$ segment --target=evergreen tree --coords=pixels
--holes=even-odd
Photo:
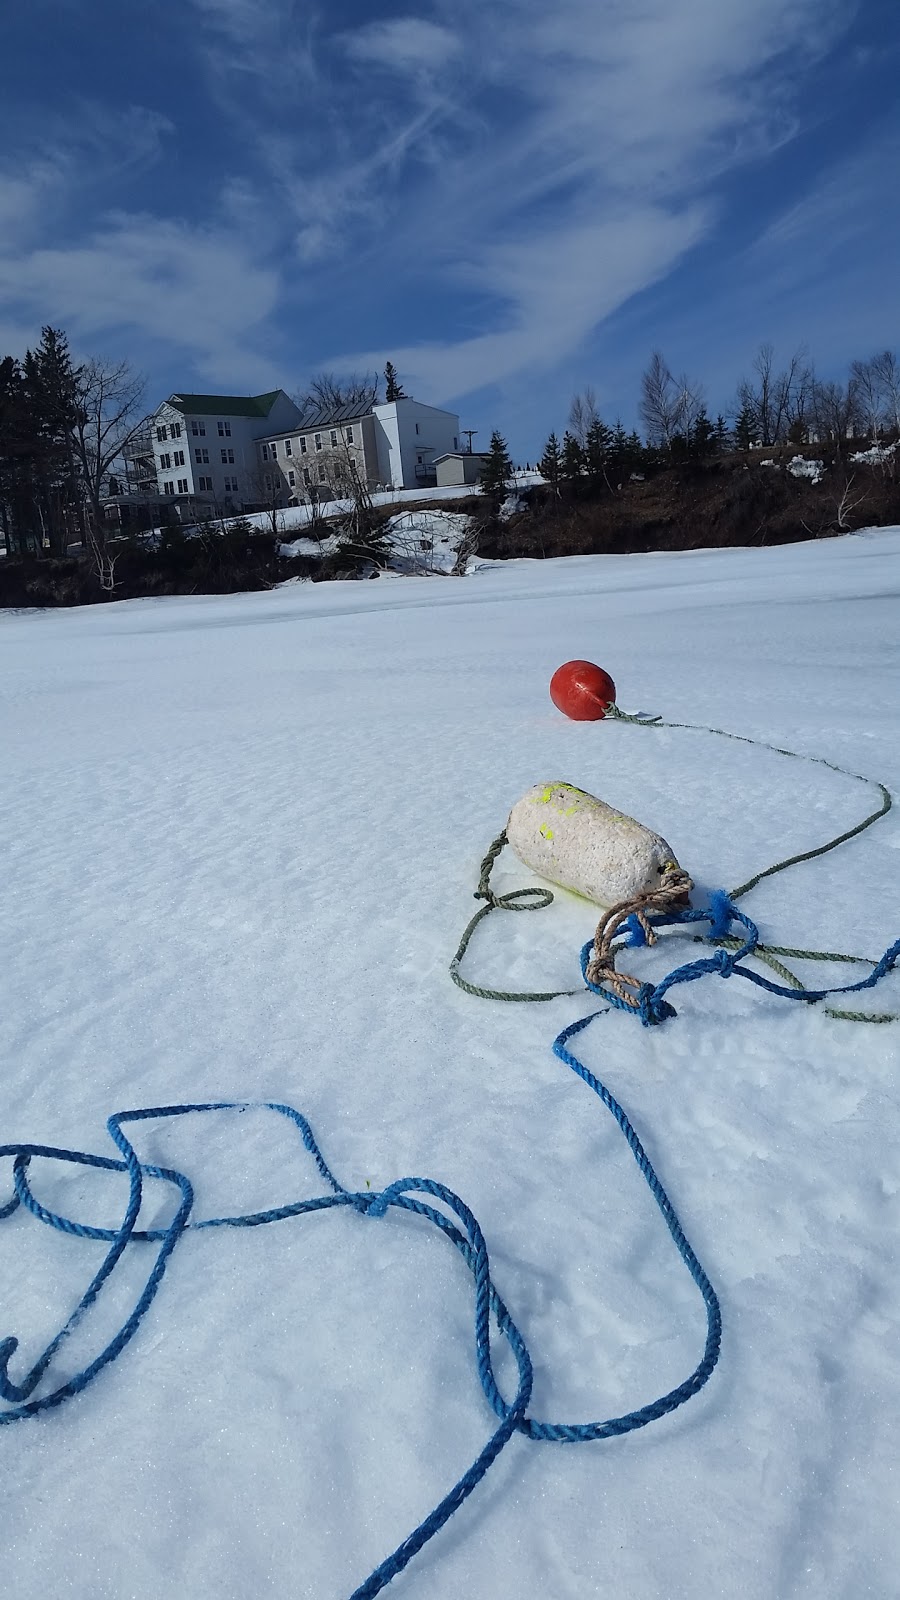
[[[36,451],[34,422],[20,365],[15,358],[7,357],[0,362],[0,504],[7,549],[12,554],[39,553],[42,543],[40,521],[36,500]]]
[[[709,455],[714,448],[715,434],[715,429],[708,416],[705,407],[701,407],[690,432],[689,443],[690,454],[698,458],[702,458]]]
[[[621,419],[617,420],[611,435],[606,464],[607,480],[613,490],[619,489],[631,474],[631,461],[634,455],[633,435],[630,439],[625,431]],[[638,452],[642,448],[637,440]]]
[[[496,502],[500,501],[506,492],[508,481],[512,475],[513,469],[506,442],[498,430],[493,430],[491,437],[490,448],[481,473],[481,485],[484,492]]]
[[[555,495],[559,495],[559,483],[561,471],[561,454],[558,440],[555,432],[551,432],[537,468],[550,486]]]
[[[564,436],[561,459],[560,477],[569,483],[575,483],[585,475],[585,453],[577,439],[567,430]]]
[[[84,484],[77,464],[73,440],[78,418],[78,386],[83,371],[73,367],[66,334],[60,330],[45,325],[38,349],[26,352],[24,364],[24,380],[37,423],[41,457],[41,479],[49,510],[47,530],[52,553],[64,554],[69,537],[84,537]]]
[[[613,438],[612,432],[599,417],[593,421],[586,434],[584,449],[585,470],[591,489],[596,492],[607,483],[607,466]]]
[[[754,409],[745,402],[736,420],[734,431],[734,439],[735,447],[739,450],[749,450],[752,446],[759,433],[759,421]]]
[[[384,371],[384,375],[386,390],[386,402],[392,402],[407,397],[406,393],[398,379],[395,367],[392,362],[387,361]]]
[[[730,449],[732,439],[724,418],[720,412],[717,416],[714,428],[715,449],[721,453],[725,453]]]

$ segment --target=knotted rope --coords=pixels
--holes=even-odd
[[[687,902],[694,883],[683,869],[671,862],[664,867],[659,888],[644,892],[614,906],[599,922],[593,943],[592,954],[585,973],[586,981],[597,990],[603,982],[628,1008],[639,1009],[640,980],[616,970],[614,940],[625,924],[634,921],[641,930],[647,945],[655,944],[657,940],[653,925],[647,920],[649,911],[664,914]]]

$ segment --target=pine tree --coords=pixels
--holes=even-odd
[[[607,465],[613,438],[612,432],[598,417],[591,425],[586,434],[584,449],[585,471],[591,487],[595,492],[607,481]]]
[[[64,555],[68,537],[77,530],[84,539],[84,487],[76,461],[73,438],[77,420],[77,395],[82,369],[73,367],[66,333],[45,325],[38,349],[26,352],[23,369],[25,385],[37,423],[43,489],[48,501],[47,532],[52,552]]]
[[[736,420],[734,431],[734,442],[737,450],[749,450],[758,436],[759,430],[758,419],[754,410],[749,404],[744,404]]]
[[[724,418],[720,412],[717,416],[714,428],[715,449],[721,453],[726,453],[731,445],[731,435]]]
[[[694,457],[702,458],[709,455],[714,447],[715,435],[715,429],[708,416],[705,407],[701,407],[691,430],[689,441],[690,452]]]
[[[559,483],[561,471],[561,454],[558,440],[555,432],[551,432],[538,466],[538,470],[548,483],[556,496],[559,494]]]
[[[482,470],[481,485],[484,492],[497,503],[502,499],[507,490],[508,482],[512,475],[513,469],[506,442],[498,430],[494,430],[491,436],[490,449]]]
[[[569,483],[573,483],[584,477],[585,469],[585,453],[577,439],[568,430],[564,435],[561,459],[560,477]]]
[[[386,390],[386,402],[392,402],[407,397],[406,393],[398,379],[395,367],[392,362],[387,361],[384,371],[384,375]]]

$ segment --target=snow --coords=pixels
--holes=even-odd
[[[389,520],[385,543],[391,552],[390,565],[396,571],[411,573],[452,573],[460,547],[471,526],[471,518],[466,514],[439,510],[420,510],[398,513]]]
[[[891,460],[898,448],[898,442],[887,445],[874,445],[867,450],[852,454],[850,458],[852,462],[866,464],[871,466],[882,465]]]
[[[806,458],[801,455],[795,455],[786,465],[785,470],[791,475],[797,478],[807,478],[814,484],[820,482],[825,470],[823,461]],[[780,471],[780,463],[773,458],[767,458],[760,461],[758,465],[775,468]]]
[[[388,520],[384,536],[385,562],[388,571],[401,574],[453,573],[461,546],[471,526],[469,514],[419,508],[397,514]],[[300,555],[318,557],[330,556],[339,551],[344,540],[339,533],[327,536],[322,542],[305,536],[279,545],[279,553],[286,558]],[[474,570],[479,563],[471,556],[466,564],[466,570]]]
[[[489,564],[462,582],[419,578],[293,586],[255,595],[178,598],[0,617],[0,836],[3,842],[2,1136],[113,1154],[105,1117],[125,1107],[218,1097],[283,1099],[305,1112],[338,1179],[360,1190],[417,1172],[445,1182],[470,1204],[485,1232],[497,1282],[535,1358],[535,1416],[589,1422],[645,1403],[688,1375],[704,1347],[704,1310],[615,1125],[589,1091],[550,1052],[553,1035],[592,1007],[583,996],[539,1006],[481,1002],[453,988],[446,967],[473,908],[479,861],[514,800],[535,781],[564,777],[664,834],[704,892],[849,828],[877,804],[870,789],[835,771],[700,732],[565,722],[546,696],[552,670],[569,657],[596,659],[614,675],[622,706],[745,733],[900,787],[899,528],[788,547]],[[847,1024],[712,977],[674,992],[678,1018],[650,1031],[618,1013],[601,1017],[579,1040],[581,1055],[624,1104],[723,1303],[723,1357],[706,1389],[673,1415],[625,1438],[576,1447],[513,1440],[465,1507],[386,1592],[415,1599],[580,1600],[607,1592],[638,1600],[892,1600],[900,1556],[897,1480],[900,1355],[898,1029]],[[17,1599],[344,1599],[437,1502],[494,1430],[473,1366],[470,1277],[454,1251],[415,1219],[328,1211],[260,1229],[187,1235],[135,1340],[90,1389],[55,1412],[2,1429],[4,1581]],[[742,902],[770,941],[879,955],[897,936],[898,811],[832,854],[763,883]],[[270,1206],[324,1187],[286,1123],[257,1110],[139,1128],[138,1152],[190,1175],[200,1216]],[[18,1211],[0,1225],[1,1337],[20,1337],[9,1371],[18,1378],[87,1285],[103,1247],[51,1231]],[[573,988],[592,908],[563,894],[546,912],[489,918],[476,934],[465,971],[498,988]],[[124,1201],[118,1177],[33,1163],[39,1198],[89,1222],[113,1223]],[[56,1359],[57,1382],[85,1364],[123,1318],[148,1268],[143,1246],[133,1245],[109,1294]],[[683,944],[631,956],[649,978],[686,959]],[[897,974],[875,993],[875,1008],[900,1010]],[[533,880],[505,854],[497,889]],[[168,1216],[169,1194],[148,1186],[147,1215]]]
[[[482,494],[480,486],[471,484],[409,489],[377,491],[371,494],[372,505],[379,508],[411,504],[420,505],[469,498]],[[315,508],[305,503],[276,511],[279,533],[286,533],[298,527],[304,527],[317,518],[328,520],[345,515],[354,508],[351,499],[320,502]],[[517,469],[513,474],[512,481],[518,489],[543,485],[546,481],[539,472],[533,469]],[[244,520],[264,531],[272,527],[272,511],[264,511],[224,519],[226,526],[237,520]]]
[[[796,454],[787,465],[787,471],[793,476],[799,478],[807,478],[814,484],[820,482],[825,470],[823,460],[809,459]]]

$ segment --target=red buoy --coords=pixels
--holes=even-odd
[[[572,720],[600,720],[605,716],[608,706],[615,702],[616,692],[614,681],[603,669],[588,661],[572,660],[559,667],[552,677],[549,689],[551,700],[562,713]]]

